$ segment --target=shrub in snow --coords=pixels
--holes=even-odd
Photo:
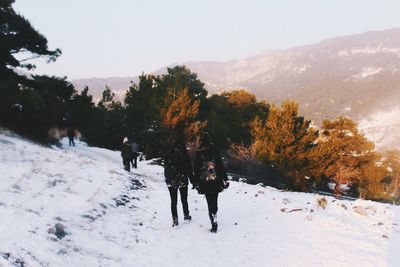
[[[58,239],[60,239],[64,238],[67,234],[65,230],[65,226],[63,224],[59,223],[58,223],[53,227],[48,229],[48,233],[50,234],[54,234]]]
[[[318,198],[317,201],[317,205],[322,208],[324,209],[326,208],[328,203],[326,198],[324,197],[320,198]]]

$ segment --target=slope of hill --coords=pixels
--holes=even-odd
[[[365,134],[367,138],[373,141],[377,144],[377,148],[383,150],[388,150],[399,149],[400,137],[400,107],[398,107],[388,111],[379,111],[368,117],[360,122],[360,128]]]
[[[245,88],[254,93],[257,97],[279,103],[284,98],[291,98],[301,102],[304,113],[314,119],[331,118],[340,115],[346,115],[356,119],[360,119],[375,112],[379,109],[391,107],[396,104],[395,99],[400,96],[400,28],[387,30],[371,32],[329,39],[316,44],[303,46],[285,50],[268,51],[245,59],[222,62],[189,62],[183,63],[193,71],[198,73],[199,78],[206,83],[208,90],[212,92],[236,88]],[[120,86],[107,80],[102,80],[103,86],[107,83],[116,90],[120,90]],[[87,84],[95,89],[98,85],[94,81],[86,80]],[[73,82],[81,89],[83,82],[78,80]],[[155,73],[162,73],[166,68],[162,68]],[[120,78],[126,82],[133,78]]]
[[[177,228],[171,228],[170,208],[168,191],[164,182],[162,168],[149,162],[139,162],[139,168],[130,174],[122,170],[119,153],[98,148],[88,147],[81,142],[74,148],[67,147],[65,141],[62,148],[48,148],[36,145],[11,134],[2,132],[0,136],[0,171],[1,175],[0,192],[0,266],[11,266],[366,266],[400,266],[400,232],[400,209],[391,205],[359,200],[353,202],[337,200],[329,196],[326,210],[317,206],[316,201],[320,196],[311,194],[284,192],[268,187],[254,186],[232,181],[231,187],[220,195],[219,212],[220,231],[214,235],[208,231],[209,225],[205,198],[194,191],[189,191],[189,203],[193,220],[188,224],[182,224]]]
[[[400,125],[393,125],[389,127],[382,127],[368,126],[366,122],[371,121],[370,117],[380,112],[390,112],[397,108],[400,95],[400,28],[327,39],[317,44],[303,46],[285,50],[268,51],[245,59],[225,62],[188,62],[184,63],[204,81],[209,91],[214,92],[238,88],[245,88],[253,93],[259,98],[278,103],[284,99],[290,98],[300,102],[301,113],[319,123],[324,119],[331,119],[341,115],[348,116],[363,123],[363,129],[368,128],[367,135],[377,142],[379,148],[386,148],[388,143],[393,148],[400,149],[400,139],[395,133],[400,131]],[[102,91],[107,84],[116,91],[117,97],[122,98],[131,80],[138,80],[134,78],[120,78],[117,83],[110,79],[90,79],[73,81],[77,88],[82,88],[87,83],[96,98],[100,97]],[[157,74],[164,73],[166,68],[156,70]]]
[[[228,62],[220,66],[220,71],[213,74],[219,79],[211,77],[203,63],[188,63],[187,65],[210,85],[214,85],[213,89],[243,87],[255,93],[258,97],[278,102],[286,98],[291,98],[301,102],[305,114],[315,119],[335,117],[339,115],[346,115],[359,119],[380,109],[390,107],[396,104],[395,99],[400,96],[400,28],[382,31],[370,32],[325,40],[317,44],[298,47],[286,50],[272,51],[241,60]]]

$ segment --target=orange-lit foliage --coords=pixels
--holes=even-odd
[[[163,115],[163,126],[169,130],[176,131],[183,131],[184,134],[187,141],[194,140],[198,133],[203,128],[205,124],[198,121],[197,118],[199,112],[200,102],[199,100],[192,100],[189,95],[187,88],[177,93],[172,90],[169,93],[169,101],[167,101],[167,107],[162,111]]]

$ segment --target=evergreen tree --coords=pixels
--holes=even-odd
[[[257,158],[280,171],[285,177],[289,179],[290,183],[294,188],[303,190],[307,188],[307,179],[310,175],[309,164],[309,156],[315,145],[318,135],[318,130],[310,126],[310,121],[298,115],[298,104],[291,101],[284,101],[280,108],[272,104],[267,119],[264,121],[259,118],[255,119],[252,125],[252,130],[253,140],[252,149]]]
[[[391,195],[392,191],[388,190],[391,186],[391,182],[385,185],[385,180],[390,179],[390,174],[386,165],[382,163],[382,159],[380,153],[374,153],[375,157],[375,160],[363,165],[361,169],[361,173],[356,181],[355,187],[358,191],[356,197],[357,196],[363,199],[368,199],[380,201],[387,201],[393,197]],[[392,181],[392,179],[389,180]]]
[[[202,82],[196,77],[198,76],[183,66],[179,66],[172,68],[168,68],[166,74],[157,76],[151,75],[142,75],[139,80],[139,84],[132,84],[127,93],[124,101],[126,112],[125,122],[127,131],[129,135],[134,135],[141,143],[145,153],[148,158],[158,157],[159,148],[166,139],[168,133],[167,129],[175,129],[183,127],[187,135],[191,135],[189,132],[197,131],[196,128],[203,124],[196,124],[182,125],[179,123],[171,128],[167,122],[168,127],[166,127],[164,116],[170,116],[169,119],[175,118],[175,107],[173,103],[183,95],[189,97],[191,103],[197,103],[199,111],[198,119],[201,119],[201,109],[202,105],[206,100],[207,93]],[[170,105],[174,106],[170,109]]]
[[[124,123],[124,116],[125,112],[122,104],[118,101],[114,100],[115,95],[107,85],[102,94],[102,98],[97,105],[93,122],[92,127],[94,132],[90,137],[90,143],[97,146],[112,149],[116,149],[120,148],[123,139],[126,135],[126,131]]]
[[[115,94],[116,93],[113,93],[110,87],[106,85],[105,89],[102,93],[102,97],[98,104],[98,107],[103,110],[111,110],[117,106],[115,105],[120,105],[120,103],[115,101],[114,102]]]
[[[70,108],[68,112],[68,126],[78,129],[81,133],[84,139],[90,143],[97,131],[94,127],[94,120],[96,115],[96,111],[95,104],[91,95],[89,95],[89,88],[86,86],[81,93],[77,93],[77,92],[73,95]]]
[[[14,70],[18,67],[29,70],[35,67],[32,63],[28,63],[31,59],[41,57],[47,57],[49,61],[54,61],[62,52],[58,49],[53,51],[48,49],[47,43],[47,39],[32,27],[32,25],[22,16],[14,11],[12,4],[16,1],[12,0],[1,0],[0,4],[0,76],[1,80],[9,80],[23,82],[27,80],[25,76],[18,75]],[[24,59],[17,59],[16,55],[23,53],[28,56]]]
[[[174,131],[181,131],[184,136],[186,141],[194,141],[198,135],[200,130],[206,125],[198,121],[198,116],[200,104],[200,100],[191,100],[187,89],[185,89],[177,95],[173,95],[171,91],[169,96],[166,100],[166,108],[162,111],[163,115],[163,125],[167,130]]]
[[[172,94],[178,94],[182,91],[186,89],[188,90],[188,93],[191,99],[198,100],[204,100],[207,96],[207,91],[204,86],[204,83],[198,79],[197,74],[193,73],[187,68],[184,66],[175,66],[177,67],[167,69],[167,73],[163,75],[157,77],[157,83],[165,92],[172,91]]]
[[[263,120],[265,120],[267,116],[269,108],[268,104],[264,102],[257,102],[255,95],[248,92],[244,90],[234,90],[223,94],[223,96],[227,98],[227,100],[230,105],[229,120],[230,124],[229,127],[231,130],[229,134],[230,139],[231,143],[236,144],[242,144],[248,147],[251,143],[251,122],[257,117]]]
[[[233,118],[232,116],[230,104],[225,96],[214,94],[205,102],[206,115],[204,116],[207,120],[207,129],[212,139],[219,150],[222,151],[226,150],[229,146],[231,140],[231,136],[236,133],[231,122]]]
[[[17,74],[16,69],[28,71],[36,67],[31,63],[31,59],[42,57],[46,58],[50,61],[54,61],[62,52],[58,49],[53,51],[48,49],[46,38],[33,28],[29,21],[19,14],[15,12],[12,6],[15,0],[2,0],[0,3],[0,95],[2,95],[0,102],[0,123],[18,132],[43,141],[46,138],[49,127],[60,124],[66,110],[66,106],[73,91],[73,87],[67,84],[65,79],[52,77],[40,76],[36,76],[29,78],[22,74]],[[25,58],[20,59],[23,55]]]
[[[318,141],[318,144],[313,155],[314,161],[318,163],[319,167],[314,168],[314,177],[323,176],[336,182],[336,186],[339,187],[341,183],[346,183],[356,188],[360,185],[360,179],[364,176],[367,169],[375,164],[378,156],[374,150],[374,144],[365,138],[359,131],[356,123],[350,119],[345,117],[340,117],[334,120],[324,120],[323,127],[321,135]],[[339,192],[338,187],[335,192]]]
[[[383,201],[392,202],[398,204],[400,199],[400,150],[389,150],[384,153],[382,159],[377,163],[378,167],[381,171],[380,175],[374,175],[379,179],[374,179],[374,183],[364,183],[367,185],[361,188],[364,198],[373,199]]]
[[[268,113],[269,105],[264,102],[257,102],[254,95],[244,90],[235,90],[219,95],[212,95],[205,104],[206,116],[208,123],[207,128],[215,143],[220,150],[226,150],[233,144],[240,144],[248,147],[251,143],[251,123],[257,116],[263,119],[265,119]]]
[[[65,78],[61,78],[44,76],[34,76],[30,82],[30,86],[25,86],[21,85],[16,96],[13,96],[14,104],[11,109],[6,110],[11,118],[3,118],[4,125],[20,133],[40,141],[46,141],[49,129],[55,127],[64,127],[67,121],[68,113],[70,108],[72,96],[75,91],[73,86]]]
[[[161,125],[161,111],[163,104],[165,93],[156,83],[156,77],[152,75],[143,75],[139,77],[139,84],[132,84],[127,92],[124,100],[126,112],[126,119],[125,123],[127,128],[128,135],[135,135],[142,140],[152,128],[153,130],[157,125]]]

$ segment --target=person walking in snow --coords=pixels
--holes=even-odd
[[[180,193],[181,201],[183,209],[184,220],[188,222],[191,220],[187,198],[188,194],[188,179],[193,184],[193,174],[191,164],[186,148],[184,139],[181,135],[175,138],[176,139],[167,143],[172,143],[172,145],[164,151],[164,171],[165,181],[168,187],[170,195],[171,203],[171,210],[173,223],[172,226],[174,227],[179,225],[177,207],[178,190]]]
[[[216,233],[218,228],[217,218],[218,204],[218,195],[221,191],[229,186],[228,178],[219,153],[216,149],[214,144],[211,141],[207,132],[203,132],[201,135],[200,145],[196,151],[195,165],[194,170],[194,180],[195,186],[199,193],[205,195],[207,201],[209,216],[211,224],[211,232]]]
[[[123,161],[124,169],[129,172],[130,170],[130,163],[131,159],[132,151],[131,145],[129,144],[128,139],[126,136],[123,140],[123,143],[121,147],[121,156]]]
[[[131,162],[133,168],[137,168],[137,160],[139,153],[138,155],[139,151],[139,146],[136,142],[132,141],[131,144],[131,158],[130,162]]]
[[[67,133],[67,134],[69,141],[69,146],[75,146],[74,140],[75,136],[75,130],[72,128],[68,128]]]

